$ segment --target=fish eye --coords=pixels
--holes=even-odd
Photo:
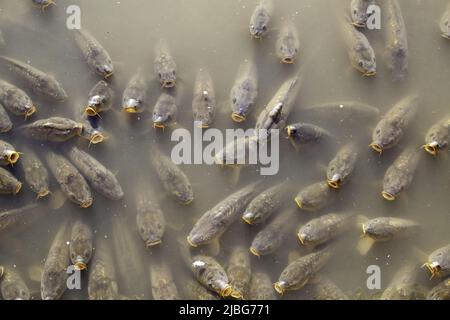
[[[360,67],[363,67],[364,63],[361,61],[359,61],[358,64]]]
[[[268,28],[264,25],[262,28],[263,31],[266,31],[267,29]]]
[[[235,98],[233,98],[232,101],[234,103],[236,103],[237,99]]]

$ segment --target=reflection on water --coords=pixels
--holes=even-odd
[[[404,82],[393,83],[383,59],[384,45],[382,30],[365,32],[377,55],[378,72],[376,77],[364,78],[350,66],[338,24],[347,1],[315,0],[285,1],[276,4],[268,35],[263,41],[249,39],[248,22],[257,1],[238,0],[152,1],[137,0],[117,1],[60,0],[44,13],[32,6],[30,1],[1,1],[0,24],[7,45],[2,50],[2,54],[31,64],[54,75],[66,90],[69,97],[65,102],[48,102],[29,92],[39,109],[32,119],[58,115],[75,119],[86,102],[88,93],[99,79],[86,65],[70,31],[66,27],[66,7],[72,4],[80,5],[82,26],[91,32],[111,54],[116,70],[109,82],[114,92],[113,110],[103,113],[101,121],[110,138],[104,143],[89,147],[85,140],[77,142],[116,174],[126,194],[122,200],[113,202],[96,193],[93,206],[83,210],[68,202],[58,210],[51,210],[49,200],[41,200],[36,220],[0,236],[0,264],[16,267],[33,292],[40,292],[37,271],[42,267],[55,234],[63,221],[81,216],[92,226],[95,238],[103,238],[114,248],[124,247],[114,233],[120,217],[125,239],[136,248],[124,256],[116,252],[116,273],[122,267],[130,273],[128,282],[121,278],[118,287],[137,282],[146,298],[150,298],[149,265],[162,258],[171,266],[176,283],[181,287],[192,275],[183,262],[179,247],[194,224],[203,213],[235,190],[253,181],[265,179],[267,184],[274,185],[288,177],[293,184],[291,198],[303,187],[326,178],[325,167],[340,147],[351,140],[362,144],[356,171],[350,182],[337,192],[334,201],[323,213],[351,211],[366,217],[393,216],[415,220],[422,225],[421,233],[412,239],[376,244],[365,257],[356,250],[360,229],[354,228],[336,241],[335,254],[322,272],[347,293],[361,288],[365,297],[373,295],[366,287],[368,265],[378,265],[382,272],[382,289],[386,286],[402,264],[419,250],[427,253],[449,243],[450,212],[448,199],[450,171],[446,152],[437,158],[423,156],[411,187],[394,203],[385,202],[380,195],[382,178],[387,168],[406,146],[423,144],[426,130],[448,113],[450,69],[446,67],[450,50],[450,43],[439,35],[437,22],[448,1],[400,1],[408,33],[410,72]],[[150,166],[150,148],[155,141],[166,153],[171,150],[170,130],[156,131],[151,125],[151,111],[162,90],[158,80],[153,76],[154,45],[161,39],[165,39],[177,64],[179,96],[178,125],[192,130],[192,95],[195,77],[200,68],[208,69],[213,81],[219,108],[213,125],[219,129],[254,126],[258,112],[271,98],[281,83],[301,70],[303,83],[288,122],[310,122],[323,126],[334,138],[296,152],[286,140],[281,141],[279,174],[273,177],[261,177],[256,167],[242,169],[238,186],[233,185],[230,170],[204,165],[182,166],[194,186],[195,200],[188,206],[181,206],[167,196]],[[398,146],[380,156],[368,147],[374,122],[351,124],[331,118],[313,118],[302,112],[302,107],[333,101],[357,100],[378,107],[382,115],[402,98],[412,93],[420,95],[422,103],[415,121]],[[135,191],[139,179],[146,181],[146,186],[160,202],[168,225],[160,248],[147,249],[139,237],[135,221],[136,212]],[[230,119],[229,95],[239,67],[245,59],[254,59],[258,69],[259,91],[255,108],[244,123],[236,124]],[[252,272],[268,272],[273,283],[287,264],[289,252],[296,251],[305,254],[296,237],[297,226],[317,216],[313,213],[296,211],[284,243],[274,254],[258,258],[251,256]],[[130,115],[121,112],[121,95],[129,80],[140,69],[150,79],[146,112]],[[299,61],[292,65],[281,65],[275,47],[278,32],[286,20],[292,20],[300,37]],[[225,265],[235,245],[249,246],[260,227],[247,225],[238,220],[221,238],[217,259]],[[60,147],[21,138],[15,130],[0,137],[15,145],[20,152],[22,146],[32,147],[43,156],[48,149]],[[0,203],[2,209],[15,208],[35,201],[33,192],[25,185],[22,192],[14,197],[2,196]],[[63,299],[87,299],[87,275],[83,274],[82,290],[66,291]],[[2,65],[2,79],[18,84],[17,78]],[[425,272],[419,270],[421,282],[431,288]],[[23,123],[23,118],[11,116],[16,128]],[[286,294],[285,298],[302,298],[301,293]],[[19,177],[24,177],[16,165],[11,171]],[[130,287],[124,295],[139,294]],[[52,193],[59,187],[52,180]],[[139,261],[126,261],[129,255]]]

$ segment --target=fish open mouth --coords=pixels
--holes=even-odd
[[[393,201],[396,200],[396,197],[390,193],[386,191],[382,191],[382,197],[387,200],[389,201]]]
[[[156,246],[162,243],[162,240],[158,239],[156,240],[147,240],[146,243],[146,247],[148,248]]]
[[[30,107],[25,113],[25,119],[26,119],[32,115],[37,111],[37,109],[34,105]]]
[[[363,75],[363,76],[368,77],[372,77],[376,76],[377,72],[373,70],[369,70],[371,71],[366,71]]]
[[[127,113],[131,113],[133,114],[138,113],[138,109],[134,106],[125,106],[123,109],[123,111]]]
[[[284,282],[277,282],[274,284],[274,288],[277,293],[281,295],[283,295],[285,291],[284,284]]]
[[[22,183],[19,182],[16,186],[13,192],[14,195],[19,193],[22,187]]]
[[[303,205],[300,199],[299,198],[295,198],[294,200],[297,205],[300,209],[303,209]]]
[[[304,245],[305,245],[305,235],[303,234],[298,234],[298,238],[301,244]]]
[[[198,128],[202,129],[206,129],[209,128],[209,124],[206,124],[202,122],[202,124],[201,122],[198,126]]]
[[[82,259],[78,259],[74,265],[74,269],[77,270],[82,271],[87,269],[87,265],[86,264]]]
[[[228,284],[223,287],[225,288],[222,288],[219,294],[223,297],[227,297],[231,295],[233,291],[232,287],[230,287],[232,286]]]
[[[86,106],[85,109],[85,113],[90,116],[93,117],[99,115],[98,110],[98,108],[94,106]]]
[[[327,183],[329,186],[330,187],[334,189],[339,189],[341,184],[339,179],[335,180],[337,179],[329,179],[328,178]]]
[[[297,130],[293,127],[291,126],[287,126],[289,127],[286,127],[286,130],[288,138],[293,137],[295,135],[296,131]]]
[[[425,144],[423,147],[424,150],[428,153],[434,156],[438,156],[437,155],[439,151],[438,147],[438,143],[436,142],[430,142],[432,143]]]
[[[421,267],[426,267],[427,269],[431,274],[431,278],[432,278],[439,275],[441,269],[440,265],[436,262],[427,262]]]
[[[154,128],[157,129],[165,129],[166,125],[160,122],[154,122],[153,125]]]
[[[195,198],[191,198],[187,200],[182,202],[183,205],[188,205],[192,203],[194,199]]]
[[[196,248],[194,247],[198,247],[198,245],[192,242],[192,241],[188,235],[187,240],[187,241],[190,246]]]
[[[383,148],[377,143],[372,143],[368,146],[370,147],[377,152],[381,154],[383,152]]]
[[[231,293],[231,297],[235,298],[236,299],[243,299],[243,295],[240,291],[234,290]]]
[[[80,204],[80,207],[83,208],[88,208],[92,205],[93,201],[91,198],[90,200],[88,200]]]
[[[245,213],[242,217],[242,220],[246,223],[250,225],[254,224],[253,223],[252,218],[253,218],[253,214],[249,213]]]
[[[286,57],[282,58],[281,62],[285,64],[293,64],[294,62],[294,58],[290,57]]]
[[[163,81],[162,84],[163,87],[166,88],[171,88],[175,87],[176,83],[176,81]]]
[[[98,144],[104,141],[106,138],[103,134],[99,133],[95,133],[97,134],[93,134],[89,140],[90,142],[90,144]]]
[[[253,247],[249,247],[251,248],[249,249],[252,254],[258,257],[260,257],[260,253],[256,250],[257,249]]]
[[[231,115],[231,119],[235,122],[240,123],[244,122],[246,119],[246,117],[244,115],[234,112]]]
[[[41,199],[49,195],[50,193],[51,192],[47,189],[45,190],[39,191],[37,194],[37,199]]]
[[[366,227],[364,223],[362,225],[361,223],[362,232],[362,236],[360,237],[365,237],[367,234]]]
[[[7,151],[5,157],[8,163],[12,165],[14,165],[19,160],[20,156],[19,152],[13,151]]]
[[[104,77],[106,80],[111,77],[114,73],[113,71],[110,72],[104,75]]]
[[[352,22],[351,24],[354,26],[358,28],[364,28],[366,26],[365,23],[361,22]]]

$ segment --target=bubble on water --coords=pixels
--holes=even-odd
[[[67,240],[66,245],[70,245],[70,241],[68,241]]]

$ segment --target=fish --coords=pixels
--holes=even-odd
[[[215,95],[214,84],[210,74],[207,69],[200,69],[197,74],[194,86],[192,106],[193,115],[194,119],[194,123],[198,123],[198,126],[202,128],[208,128],[213,122],[215,117],[217,104]]]
[[[116,279],[115,268],[113,261],[112,253],[108,243],[105,239],[96,239],[95,254],[93,257],[89,274],[88,287],[88,296],[89,300],[116,300],[118,297],[118,287]]]
[[[337,123],[345,122],[360,123],[364,123],[378,118],[380,113],[379,109],[367,103],[356,101],[340,101],[336,102],[330,102],[304,107],[302,110],[305,116],[312,116],[315,120],[322,121],[326,120],[328,125],[330,120]]]
[[[422,146],[426,152],[434,156],[437,156],[439,152],[449,146],[450,136],[450,115],[445,117],[429,129],[425,137],[425,145]]]
[[[13,124],[8,114],[2,104],[0,102],[0,133],[6,133],[12,130],[13,126]]]
[[[296,147],[301,147],[313,144],[318,142],[326,138],[331,137],[331,134],[326,130],[320,127],[313,124],[307,123],[294,123],[296,124],[287,125],[286,128],[287,135],[291,143]]]
[[[162,39],[157,42],[155,50],[154,72],[163,88],[172,88],[176,86],[177,78],[177,66],[175,61],[169,49],[168,43]]]
[[[249,300],[277,300],[273,289],[271,280],[268,274],[263,272],[257,272],[253,273],[252,272],[248,298],[249,296]]]
[[[140,70],[132,76],[127,85],[123,93],[122,98],[122,110],[127,113],[141,113],[145,110],[147,98],[147,87],[148,87],[146,78],[141,70]]]
[[[212,208],[206,211],[194,225],[187,238],[187,242],[193,247],[207,244],[220,237],[236,220],[254,196],[256,191],[256,184],[251,184],[233,193],[217,204]]]
[[[428,257],[427,262],[423,266],[431,273],[431,278],[435,277],[442,278],[450,276],[450,245],[447,245],[438,249],[437,249],[431,253]]]
[[[34,210],[39,206],[35,203],[29,204],[18,208],[4,211],[0,213],[0,232],[5,232],[12,229],[15,226],[22,224],[22,225],[27,223],[34,217],[38,210]]]
[[[65,142],[73,138],[81,135],[83,129],[83,125],[79,122],[72,120],[68,118],[60,117],[49,117],[51,118],[37,120],[29,124],[21,126],[19,129],[26,137],[41,141],[60,142]]]
[[[63,223],[59,228],[53,240],[47,257],[45,261],[44,267],[41,280],[41,296],[42,300],[59,300],[67,289],[67,281],[68,275],[66,270],[69,265],[69,247],[67,243],[69,238],[67,224]]]
[[[365,28],[367,24],[367,21],[370,16],[369,12],[368,10],[370,6],[375,5],[375,0],[352,0],[350,4],[350,11],[351,15],[352,25],[359,28]]]
[[[75,270],[85,270],[92,257],[93,253],[93,233],[91,227],[81,219],[76,219],[73,224],[71,230],[71,234],[69,252],[71,261],[74,266]]]
[[[303,246],[316,246],[325,243],[342,234],[350,228],[353,217],[353,214],[343,213],[342,214],[336,213],[330,213],[311,220],[299,228],[297,236]]]
[[[251,225],[256,224],[260,224],[264,222],[273,214],[277,212],[285,203],[285,201],[288,197],[289,183],[285,181],[274,186],[269,188],[258,195],[252,200],[244,211],[242,218],[246,223]]]
[[[30,300],[31,298],[30,290],[29,289],[23,280],[20,274],[13,268],[4,268],[3,276],[0,281],[0,288],[1,294],[4,300]]]
[[[112,200],[120,200],[124,195],[123,190],[115,175],[97,160],[86,152],[74,146],[69,149],[67,153],[69,159],[89,183],[93,189],[105,197]]]
[[[398,0],[393,0],[384,2],[385,7],[382,11],[385,17],[384,29],[386,41],[386,50],[385,54],[387,66],[391,73],[394,81],[401,81],[407,76],[408,70],[408,59],[409,61],[408,53],[409,49],[408,48],[407,33],[406,28]]]
[[[292,64],[296,61],[299,50],[300,45],[296,28],[292,21],[288,21],[284,23],[284,24],[279,34],[278,38],[276,42],[276,51],[277,55],[281,62],[285,64]]]
[[[248,115],[252,110],[258,95],[258,72],[255,63],[249,60],[246,60],[240,65],[236,79],[234,84],[230,91],[230,103],[232,113],[231,117],[234,122],[239,123],[244,122],[247,118]]]
[[[319,251],[314,252],[307,255],[303,256],[292,262],[283,270],[274,286],[275,290],[278,294],[283,295],[285,291],[299,290],[305,286],[313,276],[325,266],[331,256],[331,252],[326,248]]]
[[[338,189],[347,182],[350,177],[355,169],[358,158],[358,150],[356,144],[350,142],[342,147],[338,152],[334,158],[329,162],[327,169],[327,182],[330,187],[334,189]]]
[[[328,185],[327,182],[317,182],[306,187],[300,191],[294,199],[298,207],[303,210],[310,211],[317,211],[322,209],[327,206],[331,199],[332,194]]]
[[[433,287],[428,293],[426,297],[426,300],[450,300],[450,278],[447,278],[439,283],[439,284]]]
[[[448,4],[446,9],[441,18],[439,24],[441,35],[443,37],[447,39],[450,39],[450,4]]]
[[[410,147],[406,149],[398,156],[387,170],[384,176],[383,183],[383,189],[381,194],[383,198],[389,201],[393,201],[413,183],[414,176],[416,171],[422,154],[420,151]]]
[[[91,119],[87,119],[93,117],[86,117],[82,119],[81,118],[80,124],[81,122],[82,130],[80,136],[80,137],[85,139],[89,141],[89,145],[92,144],[96,145],[97,144],[104,142],[105,140],[109,138],[109,135],[102,126],[102,125],[97,122],[94,126],[92,123]]]
[[[92,71],[106,79],[110,78],[114,72],[114,66],[111,58],[109,54],[106,50],[94,36],[83,28],[78,30],[74,30],[75,36],[75,41],[77,45],[80,49],[88,65]]]
[[[315,275],[310,281],[304,288],[303,290],[308,292],[308,297],[311,297],[312,300],[349,300],[348,295],[344,293],[342,289],[337,286],[336,283],[329,278],[323,275]]]
[[[213,293],[200,284],[197,280],[188,279],[188,280],[184,282],[183,289],[184,296],[189,300],[198,300],[202,301],[209,300],[218,300],[218,296]]]
[[[383,116],[374,129],[372,135],[372,143],[369,145],[372,149],[381,154],[385,150],[392,148],[398,144],[407,129],[416,116],[419,104],[419,98],[415,95],[404,97],[396,104]]]
[[[6,141],[0,140],[0,165],[2,166],[6,166],[10,165],[12,166],[17,163],[20,157],[20,153],[16,151],[15,147]]]
[[[150,264],[149,270],[150,276],[151,287],[153,299],[158,300],[180,300],[180,297],[169,266],[166,262],[155,262]]]
[[[23,172],[25,181],[30,188],[36,195],[38,199],[45,198],[50,194],[49,179],[49,174],[47,169],[35,152],[28,148],[25,148],[20,164]]]
[[[197,280],[207,289],[218,294],[222,297],[226,297],[230,296],[233,290],[229,282],[228,276],[222,266],[213,258],[208,256],[202,255],[197,255],[193,257],[192,256],[191,269]]]
[[[176,122],[178,111],[177,103],[175,97],[172,95],[164,92],[160,96],[157,101],[154,107],[152,116],[153,128],[163,129],[167,126],[173,125]]]
[[[287,231],[291,225],[291,221],[293,217],[293,211],[287,211],[281,213],[277,216],[268,224],[257,233],[254,238],[251,244],[249,249],[252,254],[258,257],[271,254],[281,247],[288,233]]]
[[[400,269],[395,273],[393,278],[391,282],[381,295],[380,300],[418,300],[417,281],[418,271],[419,269],[417,264],[409,261],[402,265]]]
[[[43,10],[44,10],[53,5],[56,5],[56,2],[53,0],[32,0],[35,5],[39,7]]]
[[[156,201],[152,200],[151,192],[146,188],[142,187],[137,189],[136,193],[136,223],[139,233],[147,248],[148,248],[162,244],[162,239],[165,231],[166,223],[164,214],[159,205]]]
[[[83,176],[72,163],[63,156],[50,151],[48,151],[45,156],[49,168],[52,174],[60,186],[61,190],[68,199],[82,208],[87,208],[91,206],[93,202],[93,197],[91,193],[91,190],[87,182]]]
[[[0,103],[10,112],[15,115],[21,116],[25,116],[25,120],[26,119],[34,114],[37,110],[37,108],[34,104],[32,100],[24,91],[17,87],[5,81],[0,79]]]
[[[250,283],[251,275],[251,265],[250,258],[248,252],[245,247],[241,246],[236,246],[231,252],[226,272],[228,276],[232,289],[231,297],[238,299],[243,299],[247,297],[247,291]]]
[[[169,194],[180,203],[186,205],[190,204],[194,199],[194,191],[187,175],[176,165],[172,161],[172,160],[155,147],[156,148],[152,148],[150,157],[152,165],[158,177],[167,193]]]
[[[109,87],[107,82],[101,79],[91,90],[88,95],[88,100],[87,104],[84,108],[84,111],[87,115],[92,117],[101,115],[100,113],[111,109],[114,94],[111,88]]]
[[[246,164],[246,159],[247,155],[253,155],[257,154],[258,139],[253,133],[250,135],[243,135],[242,137],[238,137],[225,145],[225,147],[217,152],[214,157],[214,162],[219,165],[223,166],[234,167]]]
[[[2,61],[23,80],[27,83],[31,90],[38,95],[52,101],[57,101],[61,102],[67,100],[68,96],[61,84],[57,81],[55,77],[40,70],[34,67],[27,63],[8,57],[4,56],[0,56],[0,60]]]
[[[350,18],[346,18],[342,24],[343,30],[344,39],[351,65],[357,70],[362,73],[366,77],[372,77],[376,76],[377,72],[377,67],[376,58],[374,50],[366,36],[356,28],[355,28],[350,20]]]
[[[8,171],[1,167],[0,168],[0,194],[5,195],[15,195],[19,193],[22,187],[22,183],[13,175]]]
[[[420,226],[417,222],[407,219],[398,218],[394,217],[379,217],[377,218],[371,219],[362,224],[362,234],[364,237],[368,237],[378,242],[382,242],[389,241],[397,239],[402,239],[410,237],[416,234],[419,230]]]
[[[262,40],[269,32],[269,26],[271,19],[273,9],[273,5],[271,0],[261,0],[254,10],[251,16],[250,21],[249,27],[250,33],[253,38]]]

